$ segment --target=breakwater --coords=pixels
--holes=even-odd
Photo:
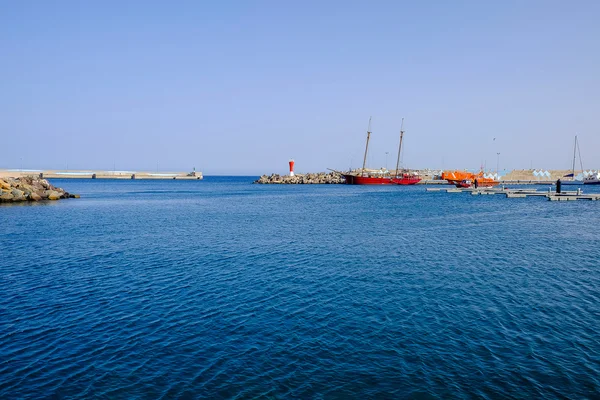
[[[71,194],[60,188],[55,187],[46,180],[32,177],[19,177],[15,178],[6,178],[0,179],[0,203],[29,201],[56,200],[70,198],[79,198],[79,195]]]
[[[264,175],[254,182],[258,184],[340,184],[345,183],[343,176],[336,172],[326,173],[322,172],[320,173],[314,173],[298,174],[293,176],[276,174]]]
[[[203,180],[203,173],[198,171],[186,172],[165,172],[133,171],[125,171],[85,170],[33,170],[11,169],[9,170],[0,170],[0,178],[4,176],[20,177],[29,176],[39,176],[40,178],[53,179],[78,178],[79,179],[118,179],[157,180],[173,179],[174,180]]]

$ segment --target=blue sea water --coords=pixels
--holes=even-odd
[[[550,202],[543,198],[507,199],[502,196],[476,196],[426,192],[424,187],[380,187],[329,185],[251,185],[252,177],[208,177],[203,181],[126,181],[54,180],[53,184],[82,195],[81,199],[0,207],[0,399],[41,398],[333,398],[600,398],[600,201]]]

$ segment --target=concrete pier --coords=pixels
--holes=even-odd
[[[202,172],[195,171],[191,172],[160,172],[138,171],[116,171],[94,170],[35,170],[13,169],[0,170],[0,177],[21,177],[32,176],[47,179],[68,179],[72,178],[85,179],[138,179],[146,180],[150,179],[157,180],[173,179],[178,180],[203,180]]]
[[[500,187],[502,188],[451,188],[447,189],[443,188],[427,188],[426,191],[431,192],[462,193],[469,193],[472,195],[487,195],[504,194],[506,198],[546,197],[549,201],[564,201],[587,200],[591,200],[593,201],[600,200],[600,194],[585,194],[581,191],[562,191],[560,194],[549,190],[547,191],[539,191],[536,189],[511,189]]]

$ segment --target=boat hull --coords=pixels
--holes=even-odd
[[[450,184],[460,188],[467,188],[475,185],[474,184],[475,180],[477,180],[477,187],[492,187],[500,184],[500,182],[491,178],[485,178],[483,171],[476,174],[470,172],[464,171],[444,171],[442,174],[442,179],[446,180]]]
[[[392,179],[392,183],[399,185],[413,185],[418,184],[421,180],[421,178],[417,177],[404,177],[400,178],[396,178]]]
[[[368,177],[352,175],[347,174],[342,176],[344,176],[346,184],[357,185],[413,185],[419,183],[422,179],[418,177],[401,177],[397,178],[385,177]]]
[[[357,185],[389,185],[394,184],[391,178],[387,177],[368,177],[352,175],[343,175],[345,179],[346,184]]]
[[[590,180],[585,180],[583,183],[587,185],[600,185],[600,179],[588,179]]]

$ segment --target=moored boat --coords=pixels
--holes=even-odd
[[[367,172],[363,175],[354,173],[342,173],[345,179],[346,184],[361,185],[389,185],[393,184],[398,185],[413,185],[418,183],[422,180],[416,173],[403,173],[393,177],[389,172],[384,172],[385,175],[381,175],[377,172]]]
[[[395,174],[393,177],[387,170],[382,170],[370,171],[365,168],[371,132],[371,119],[369,119],[369,124],[367,132],[367,138],[363,163],[362,168],[359,173],[353,172],[342,173],[345,179],[346,184],[357,185],[389,185],[393,184],[400,185],[413,185],[419,183],[421,180],[417,173],[406,170],[400,171],[399,166],[403,137],[404,133],[403,128],[403,118],[400,133],[400,140],[398,152],[398,156]]]
[[[486,177],[483,171],[481,171],[477,174],[466,171],[444,171],[442,174],[442,179],[448,181],[448,183],[460,188],[468,188],[472,186],[481,187],[492,187],[500,184],[500,182],[492,178]]]
[[[597,172],[590,174],[584,178],[583,184],[600,184],[600,172]]]

